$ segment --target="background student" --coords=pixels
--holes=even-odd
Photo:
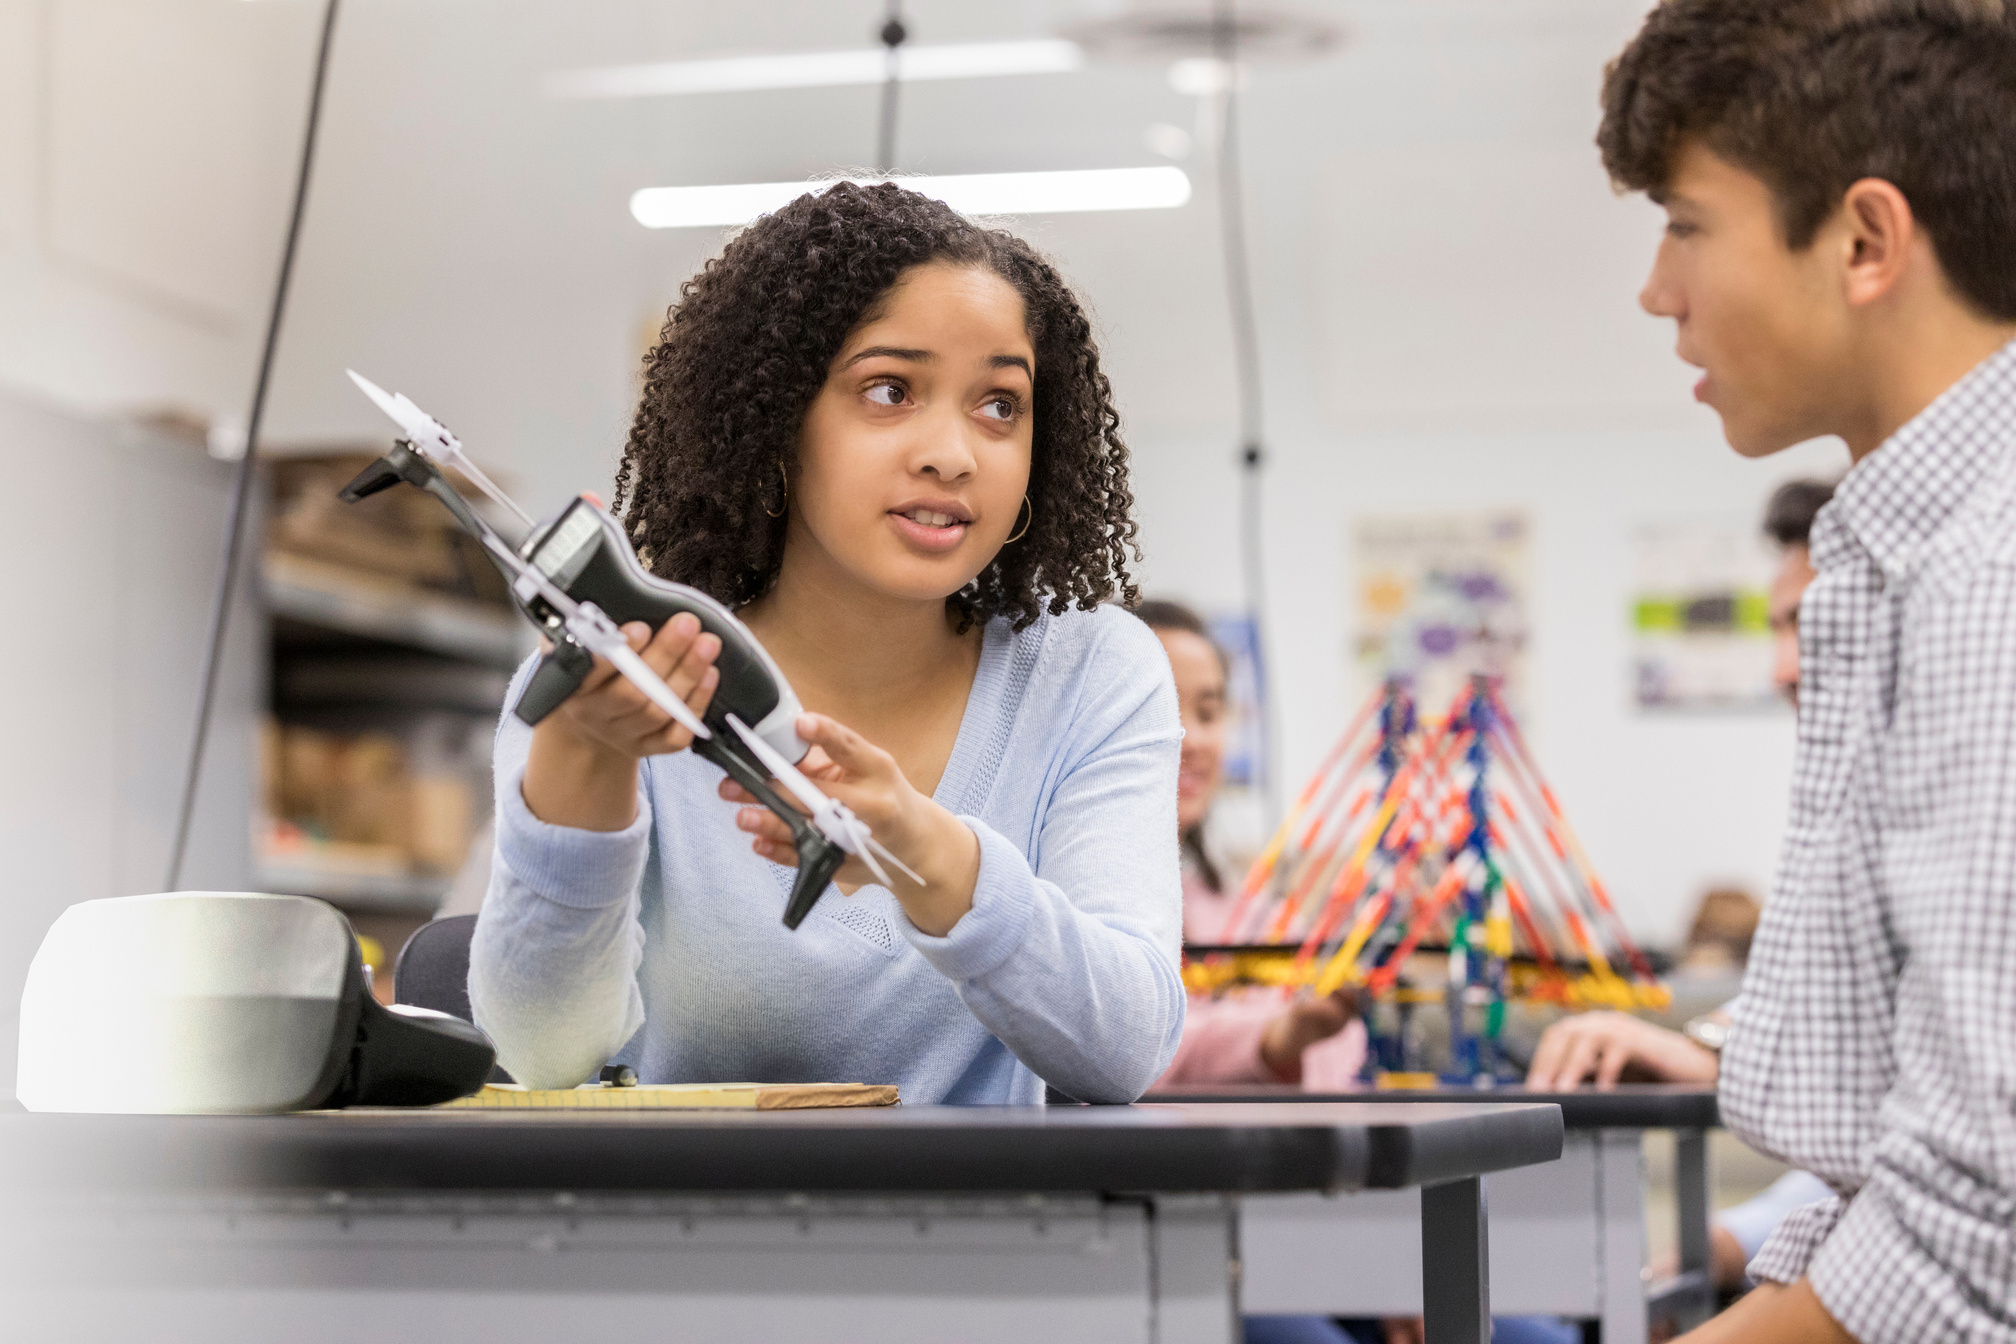
[[[1866,1344],[2016,1340],[2016,867],[2016,458],[2016,44],[1999,3],[1731,4],[1724,0],[1665,0],[1608,71],[1599,144],[1612,179],[1661,203],[1669,224],[1641,299],[1648,312],[1676,320],[1681,356],[1704,371],[1695,395],[1719,412],[1730,444],[1752,458],[1828,434],[1844,439],[1854,463],[1811,533],[1814,579],[1800,602],[1800,715],[1789,833],[1721,1063],[1722,1117],[1746,1142],[1819,1175],[1835,1194],[1788,1216],[1749,1267],[1762,1286],[1690,1337],[1694,1342],[1858,1339]]]
[[[1158,1084],[1299,1083],[1309,1091],[1337,1090],[1354,1084],[1365,1053],[1365,1032],[1349,990],[1335,995],[1285,1001],[1272,992],[1247,996],[1191,995],[1179,1050]],[[1178,777],[1177,819],[1181,851],[1185,942],[1203,944],[1219,942],[1234,899],[1205,844],[1205,828],[1221,785],[1228,720],[1227,661],[1202,620],[1188,607],[1172,600],[1148,599],[1134,613],[1156,633],[1171,663],[1184,730]]]
[[[881,891],[856,859],[796,933],[779,922],[795,856],[785,827],[687,750],[689,735],[603,666],[536,730],[505,714],[498,736],[496,864],[472,944],[471,1005],[512,1076],[531,1086],[572,1086],[614,1056],[648,1081],[868,1081],[898,1084],[907,1102],[1041,1103],[1046,1081],[1085,1101],[1131,1101],[1166,1067],[1182,1026],[1175,804],[1180,728],[1167,660],[1146,627],[1106,601],[1135,595],[1124,566],[1135,527],[1117,416],[1084,310],[1053,268],[1022,241],[896,186],[838,184],[757,220],[685,286],[656,347],[618,481],[617,510],[650,567],[738,607],[806,704],[807,772],[925,880]],[[631,640],[697,712],[709,703],[719,642],[683,616]]]

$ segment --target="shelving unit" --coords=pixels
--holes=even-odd
[[[374,872],[368,869],[349,869],[329,861],[308,858],[298,862],[262,855],[255,870],[262,889],[321,897],[353,914],[417,915],[431,918],[448,891],[453,878],[398,872]]]
[[[510,611],[464,599],[415,591],[410,587],[332,564],[285,553],[267,553],[261,568],[268,610],[275,616],[360,639],[440,654],[450,658],[510,671],[524,657],[528,644],[525,625]]]
[[[387,492],[352,506],[335,501],[336,490],[374,455],[369,450],[294,456],[274,463],[267,475],[269,524],[258,568],[260,597],[267,617],[268,715],[261,751],[262,801],[254,822],[254,875],[262,890],[317,896],[336,905],[389,956],[439,907],[489,811],[489,744],[511,675],[534,641],[492,568],[451,529],[432,501],[406,491]],[[375,967],[383,989],[389,967]]]

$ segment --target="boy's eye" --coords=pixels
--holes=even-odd
[[[907,392],[901,385],[893,383],[879,383],[870,387],[866,393],[867,399],[873,404],[889,407],[902,405],[907,399]]]
[[[1698,227],[1691,223],[1675,220],[1669,220],[1666,226],[1666,234],[1676,239],[1680,239],[1692,236]]]
[[[1005,396],[997,396],[982,404],[980,410],[983,415],[1004,422],[1014,421],[1020,410],[1019,404],[1015,399]]]

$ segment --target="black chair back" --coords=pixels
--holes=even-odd
[[[477,916],[462,915],[438,919],[423,925],[411,935],[399,953],[394,970],[393,989],[396,1002],[446,1013],[467,1021],[473,1020],[468,991],[470,948]]]
[[[401,949],[394,968],[394,1002],[443,1012],[473,1023],[468,991],[470,949],[477,918],[474,914],[435,919],[416,930]],[[492,1069],[488,1082],[511,1083],[511,1076],[499,1066]]]

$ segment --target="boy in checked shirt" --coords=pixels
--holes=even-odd
[[[1607,73],[1599,146],[1613,181],[1664,206],[1669,223],[1640,302],[1677,325],[1680,358],[1704,371],[1694,395],[1719,413],[1730,445],[1753,458],[1829,434],[1844,439],[1854,464],[1811,531],[1814,580],[1800,604],[1800,710],[1790,830],[1721,1064],[1722,1116],[1749,1143],[1819,1175],[1836,1194],[1791,1215],[1749,1266],[1760,1287],[1688,1341],[2016,1342],[2016,343],[2016,35],[1997,0],[1664,0]]]

